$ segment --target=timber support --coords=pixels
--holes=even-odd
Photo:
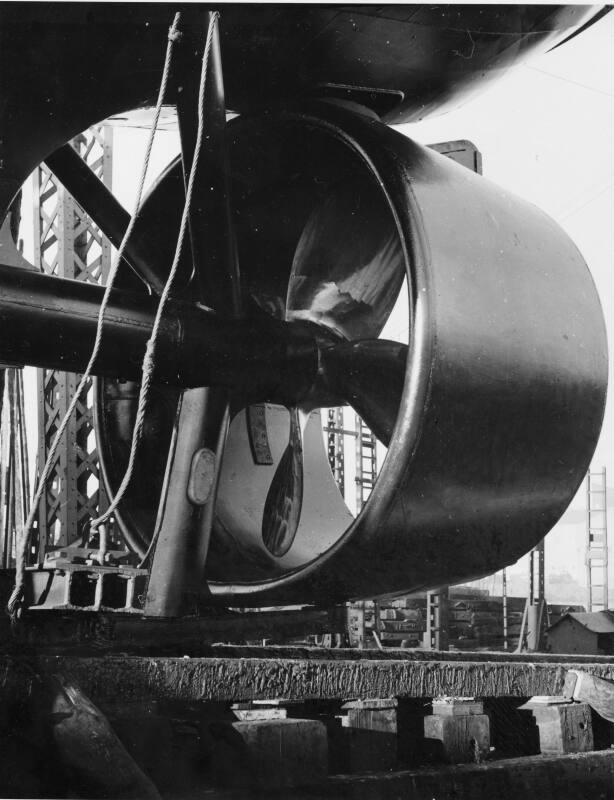
[[[95,726],[121,755],[126,780],[142,781],[141,772],[149,776],[162,797],[173,800],[190,792],[207,791],[212,800],[240,798],[248,788],[273,793],[291,790],[295,798],[389,798],[410,792],[412,798],[463,796],[491,798],[494,785],[503,786],[502,799],[521,798],[532,785],[544,786],[543,800],[580,796],[588,788],[600,795],[614,768],[612,750],[573,752],[591,747],[587,713],[588,705],[560,697],[559,705],[519,706],[534,693],[562,693],[570,668],[596,679],[614,676],[614,667],[604,659],[567,665],[551,657],[487,654],[492,662],[470,661],[472,654],[326,650],[313,648],[209,646],[205,657],[179,657],[40,655],[33,661],[6,655],[2,660],[0,692],[6,703],[26,702],[59,673],[66,691],[54,694],[56,704],[70,705],[70,718],[59,719],[56,733],[70,761],[70,738],[79,726]],[[560,727],[562,708],[576,720],[575,731],[587,731],[579,748],[566,736],[552,737],[552,719]],[[527,748],[527,713],[538,729],[539,737]],[[458,692],[456,699],[442,701],[442,693]],[[547,755],[558,747],[558,757]]]

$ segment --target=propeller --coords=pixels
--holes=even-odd
[[[286,320],[306,319],[329,328],[347,340],[375,338],[380,334],[395,304],[405,276],[404,256],[392,215],[382,193],[374,191],[373,180],[367,175],[344,181],[331,188],[330,193],[316,207],[307,220],[297,244],[288,285],[286,304]]]
[[[262,541],[269,552],[278,558],[288,552],[295,538],[301,515],[304,485],[303,434],[310,412],[319,406],[351,404],[381,442],[387,445],[395,424],[403,386],[407,347],[378,339],[395,304],[405,276],[405,257],[393,216],[384,193],[369,172],[344,172],[332,182],[315,177],[298,207],[306,209],[304,216],[289,202],[287,208],[299,221],[291,251],[278,252],[278,261],[292,260],[290,275],[280,265],[272,292],[277,295],[282,318],[288,323],[288,335],[311,328],[320,353],[319,373],[306,396],[277,398],[289,408],[288,442],[268,489],[262,517]],[[156,291],[168,256],[162,244],[173,239],[168,233],[173,226],[169,208],[179,207],[183,191],[181,171],[175,162],[163,173],[145,204],[129,256],[136,272]],[[104,227],[119,235],[125,224],[124,216],[108,198],[100,198],[77,169],[75,154],[66,150],[53,155],[55,166],[78,193],[84,205],[104,208]],[[206,195],[195,204],[199,217],[190,220],[195,264],[202,262],[202,242],[207,239],[211,250],[211,229],[219,228]],[[210,307],[221,309],[233,305],[224,289],[218,298],[215,291],[222,284],[197,267],[191,289],[204,291]],[[189,155],[189,140],[194,128],[193,105],[185,100],[179,112],[183,148]],[[184,264],[177,282],[177,294],[184,295],[189,281],[189,267]],[[263,299],[250,283],[247,301],[260,309]],[[145,231],[156,231],[154,254],[143,245]],[[209,266],[234,261],[220,252],[211,257]],[[304,367],[289,360],[292,373],[298,375]],[[223,213],[224,203],[218,203],[217,213]],[[215,201],[226,194],[221,187]],[[266,379],[266,364],[259,367]],[[209,184],[198,181],[199,190]],[[231,280],[235,291],[240,281]],[[209,162],[207,172],[216,172]]]
[[[404,257],[392,216],[382,193],[373,191],[373,180],[367,175],[338,182],[315,208],[307,219],[295,251],[287,291],[285,319],[290,322],[307,321],[322,327],[349,341],[320,349],[319,387],[327,397],[332,392],[342,404],[350,404],[384,444],[388,444],[396,420],[404,379],[407,347],[393,342],[377,340],[396,302],[405,274]],[[278,557],[284,555],[292,545],[299,525],[304,485],[303,432],[311,409],[322,404],[317,387],[304,407],[290,408],[289,442],[275,472],[265,503],[262,524],[262,539],[269,552]]]
[[[397,417],[404,385],[408,346],[390,340],[364,340],[339,344],[320,350],[320,378],[328,391],[353,408],[383,445],[389,445]]]
[[[388,447],[397,418],[404,382],[408,346],[396,342],[384,340],[364,340],[337,344],[320,351],[320,377],[328,393],[332,392],[356,411],[379,440]],[[278,558],[286,554],[291,547],[297,532],[301,514],[304,484],[303,469],[303,435],[310,413],[293,406],[290,410],[289,442],[279,462],[266,498],[263,515],[262,530],[263,542],[270,553]]]

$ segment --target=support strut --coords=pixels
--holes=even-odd
[[[222,458],[229,422],[229,398],[227,390],[218,386],[186,390],[181,398],[165,478],[166,487],[158,513],[159,529],[155,533],[156,539],[145,611],[148,615],[173,616],[190,610],[191,599],[203,594],[204,575]],[[177,104],[184,176],[188,196],[188,177],[193,170],[193,185],[188,217],[193,266],[200,302],[230,317],[238,318],[241,311],[240,276],[230,202],[229,167],[225,144],[226,112],[217,12],[206,12],[208,34],[202,63],[201,81],[206,69],[207,80],[204,87],[199,87],[189,49],[183,40],[184,58],[178,75],[183,91],[179,92]],[[202,504],[195,503],[188,487],[197,480],[208,485],[207,498]],[[204,474],[197,464],[208,464]]]
[[[65,144],[46,158],[46,164],[78,203],[94,221],[115,248],[119,248],[130,221],[130,215],[126,210],[79,156],[70,144]],[[146,236],[132,235],[126,245],[124,251],[124,257],[136,275],[154,291],[159,294],[163,289],[165,272],[168,268],[167,263],[159,263],[157,255],[160,251],[156,238],[156,229],[149,229]]]

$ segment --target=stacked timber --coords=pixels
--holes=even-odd
[[[503,598],[495,596],[484,598],[473,598],[467,596],[460,600],[451,598],[449,620],[449,631],[450,643],[460,649],[499,649],[504,646],[503,609]],[[507,597],[507,647],[512,650],[517,647],[521,631],[526,598],[522,597]],[[571,611],[584,611],[583,606],[549,604],[547,608],[548,618],[548,625],[554,624],[562,615]]]
[[[482,597],[465,596],[461,599],[451,598],[449,613],[449,634],[450,644],[461,649],[499,649],[505,646],[503,607],[503,598],[494,596]],[[520,634],[525,603],[525,597],[507,597],[507,645],[510,650],[517,646]]]
[[[452,647],[461,650],[496,650],[505,648],[503,605],[503,597],[489,595],[487,591],[463,587],[452,587],[449,593],[449,642]],[[377,647],[373,631],[377,634],[382,645],[392,647],[421,647],[424,634],[426,630],[427,608],[426,595],[422,593],[393,598],[377,602],[367,601],[356,604],[364,614],[364,646]],[[521,631],[526,598],[507,596],[507,650],[517,648]],[[548,624],[552,625],[564,614],[570,611],[584,611],[582,606],[549,604],[548,609]]]
[[[423,608],[417,605],[411,608],[386,608],[380,609],[380,639],[391,646],[400,646],[403,642],[407,646],[418,646],[423,634],[426,630],[426,621],[425,617],[426,603]]]
[[[377,647],[375,633],[383,646],[394,647],[417,647],[421,645],[423,635],[426,630],[426,596],[408,596],[391,600],[381,600],[377,603],[370,601],[362,601],[351,606],[357,609],[364,618],[364,626],[363,645],[367,647]],[[350,631],[350,644],[356,645],[352,640],[360,634],[356,631]]]

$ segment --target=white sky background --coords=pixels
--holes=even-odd
[[[425,122],[399,127],[404,133],[425,144],[458,139],[470,139],[482,151],[484,175],[547,211],[572,237],[588,262],[599,291],[609,327],[614,331],[614,157],[614,11],[572,42],[509,73],[505,78],[459,110]],[[569,511],[546,539],[546,568],[549,573],[567,570],[581,583],[585,583],[585,492],[582,488]],[[115,128],[113,191],[128,210],[132,211],[133,195],[141,163],[146,134],[142,129]],[[604,465],[610,470],[609,483],[614,487],[614,400],[611,392],[604,427],[593,463],[596,469]],[[153,153],[149,175],[150,182],[178,151],[178,137],[173,131],[159,131]],[[30,398],[36,397],[32,379],[27,392]],[[32,207],[24,197],[24,214]],[[526,575],[526,558],[518,565]],[[610,493],[610,502],[614,508],[614,489]],[[29,424],[29,432],[34,433],[37,425]],[[35,433],[30,442],[35,447]]]

